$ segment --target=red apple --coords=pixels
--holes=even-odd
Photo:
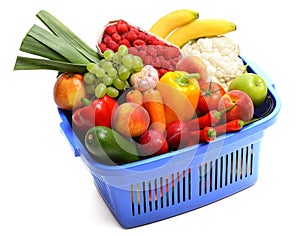
[[[174,121],[168,124],[166,128],[167,137],[166,137],[168,144],[171,149],[175,150],[183,148],[187,146],[190,140],[190,131],[186,123],[178,120],[176,121]]]
[[[113,114],[112,121],[112,127],[120,133],[126,137],[137,137],[141,135],[148,129],[150,122],[150,117],[146,109],[140,105],[133,103],[129,102],[125,102],[118,107]]]
[[[162,154],[167,152],[168,150],[168,144],[164,135],[160,132],[156,130],[147,130],[146,132],[141,135],[138,141],[138,145],[137,147],[139,155],[143,157],[148,157]]]
[[[85,88],[83,84],[83,77],[81,74],[63,73],[57,79],[54,86],[53,90],[53,94],[54,100],[57,106],[62,109],[67,110],[71,110],[76,109],[84,105],[81,101],[81,99],[86,97],[86,93]]]
[[[231,107],[233,107],[227,111],[227,112],[222,115],[222,119],[225,123],[232,120],[239,119],[244,121],[248,121],[252,119],[254,114],[254,106],[252,101],[249,95],[246,93],[240,90],[231,90],[221,97],[218,104],[218,111],[222,111]]]

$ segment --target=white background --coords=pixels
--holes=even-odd
[[[1,140],[0,185],[0,235],[156,235],[160,234],[177,235],[195,234],[202,235],[270,235],[275,233],[287,235],[299,235],[299,158],[299,76],[299,25],[300,19],[296,1],[289,0],[281,1],[200,0],[170,1],[93,1],[89,0],[73,2],[61,0],[20,1],[12,0],[1,7],[0,21],[1,27],[0,48],[1,72],[0,97],[1,105],[0,126]],[[258,183],[250,188],[223,200],[185,214],[152,224],[128,230],[122,229],[113,217],[97,192],[90,174],[79,158],[75,158],[68,144],[60,132],[59,125],[60,121],[52,95],[56,72],[52,71],[13,71],[13,66],[17,55],[21,54],[18,49],[25,34],[34,23],[41,24],[35,15],[41,9],[47,10],[56,16],[90,45],[94,45],[99,31],[110,20],[122,18],[147,30],[162,15],[179,8],[189,8],[200,11],[200,18],[225,18],[236,23],[237,31],[229,35],[240,45],[242,54],[254,61],[265,71],[274,82],[278,93],[282,101],[282,106],[277,123],[266,130],[262,143]]]

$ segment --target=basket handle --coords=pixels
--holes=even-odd
[[[62,133],[68,141],[74,153],[75,157],[81,156],[80,155],[80,151],[76,144],[74,137],[74,132],[63,110],[59,109],[58,110],[59,114],[62,121],[60,124],[61,131]]]

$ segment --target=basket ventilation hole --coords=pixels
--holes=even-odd
[[[220,158],[199,165],[199,194],[200,196],[224,187],[228,185],[248,177],[252,175],[253,163],[254,158],[253,155],[253,144],[248,146],[247,146],[220,157]]]
[[[131,203],[132,211],[132,215],[138,215],[171,206],[191,199],[191,169],[187,169],[180,172],[173,173],[169,175],[159,177],[152,180],[144,181],[140,183],[132,184],[130,187]]]

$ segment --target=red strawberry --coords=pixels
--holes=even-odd
[[[128,48],[128,53],[134,55],[139,55],[139,52],[137,48],[135,47],[132,47]]]
[[[161,59],[159,57],[155,57],[153,61],[153,64],[152,65],[159,68],[160,66],[161,68]]]
[[[143,60],[144,64],[149,65],[151,65],[153,61],[153,58],[152,57],[147,55],[148,56],[143,57]]]
[[[132,45],[135,47],[140,47],[138,46],[146,45],[146,42],[140,39],[136,39],[138,40],[133,41]]]
[[[159,68],[158,70],[159,78],[161,78],[167,71],[168,73],[168,70],[164,68]]]
[[[119,20],[116,25],[116,29],[119,34],[122,34],[128,31],[128,25],[125,21]]]
[[[117,51],[119,46],[115,41],[111,40],[112,41],[107,42],[107,47],[111,49],[115,52]]]
[[[136,33],[134,32],[136,31],[131,30],[126,34],[125,38],[129,41],[132,42],[136,40],[138,38]]]
[[[122,39],[119,41],[119,45],[124,45],[128,48],[130,48],[131,47],[130,42],[126,39]]]
[[[163,46],[159,45],[156,45],[155,48],[156,48],[156,52],[157,56],[159,56],[163,55]]]
[[[112,40],[111,36],[107,34],[106,33],[103,37],[102,42],[106,43]]]
[[[154,45],[153,43],[157,41],[157,38],[154,36],[148,35],[150,36],[145,38],[147,39],[145,40],[147,44]]]
[[[138,39],[145,40],[146,36],[146,33],[139,31],[137,34]]]
[[[99,43],[98,46],[102,53],[107,49],[106,44],[104,43]]]
[[[152,45],[148,45],[146,50],[147,54],[154,58],[155,57],[157,56],[157,52],[156,47]]]
[[[147,54],[145,51],[141,50],[140,50],[138,54],[138,56],[141,56],[139,57],[143,58],[147,56]]]
[[[171,62],[172,66],[176,67],[177,64],[180,58],[178,57],[174,58],[173,58]]]
[[[109,35],[112,35],[117,32],[116,26],[114,25],[108,25],[105,29],[105,31],[104,32]]]
[[[161,67],[162,67],[169,70],[171,69],[171,65],[170,61],[166,60],[161,60]]]
[[[118,43],[121,39],[121,37],[117,32],[115,33],[111,36],[112,40]]]

